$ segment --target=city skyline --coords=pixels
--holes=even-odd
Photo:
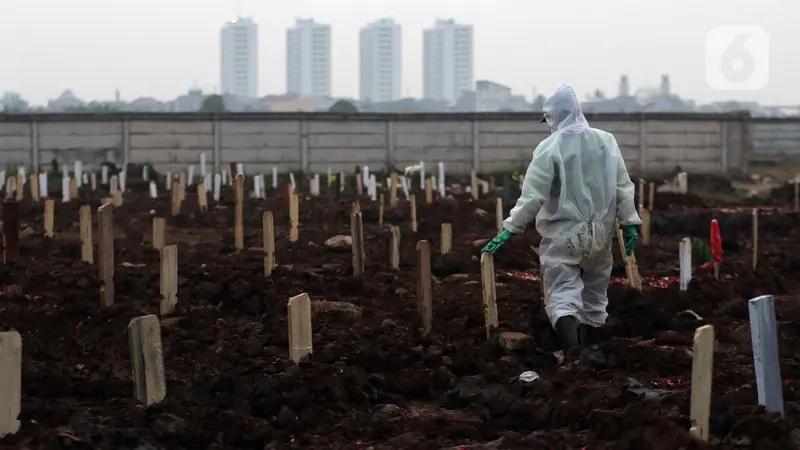
[[[311,17],[332,27],[332,61],[331,92],[333,96],[358,98],[359,28],[384,16],[403,26],[403,96],[423,96],[422,31],[440,17],[474,25],[474,79],[495,80],[530,98],[534,92],[548,95],[558,83],[570,82],[582,96],[596,89],[615,93],[618,75],[629,74],[633,88],[656,81],[662,73],[672,74],[673,90],[698,101],[751,100],[773,105],[800,103],[800,94],[792,88],[800,73],[800,66],[793,47],[799,33],[791,24],[800,17],[800,4],[783,0],[767,0],[760,2],[710,0],[701,4],[680,0],[666,4],[643,4],[627,0],[612,0],[599,4],[555,4],[536,1],[523,4],[513,1],[441,0],[434,2],[388,0],[378,3],[362,0],[342,0],[335,5],[321,0],[280,1],[244,4],[241,14],[252,17],[259,26],[258,95],[286,92],[284,32],[299,17]],[[0,8],[0,51],[5,65],[0,73],[0,90],[19,92],[33,104],[42,104],[69,88],[84,99],[113,100],[116,89],[127,99],[140,97],[173,98],[195,85],[206,91],[220,90],[219,25],[236,14],[232,2],[171,1],[168,5],[156,0],[127,1],[76,0],[68,3],[49,0],[6,0]],[[704,36],[714,26],[734,24],[761,26],[771,34],[772,58],[769,86],[758,92],[715,92],[705,83]]]

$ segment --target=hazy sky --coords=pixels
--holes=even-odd
[[[403,25],[403,95],[422,95],[422,30],[441,17],[475,25],[475,77],[510,85],[515,92],[530,97],[533,89],[548,95],[559,82],[572,83],[581,95],[597,88],[616,94],[619,74],[628,74],[633,89],[657,86],[662,73],[670,73],[674,92],[701,101],[734,99],[756,100],[769,105],[800,104],[800,0],[549,0],[242,0],[242,10],[260,25],[260,65],[259,94],[285,92],[285,31],[297,17],[310,17],[333,26],[333,96],[356,96],[358,91],[358,30],[367,22],[387,16]],[[112,99],[117,88],[126,100],[145,95],[170,100],[195,84],[208,91],[219,85],[219,31],[224,21],[236,18],[237,0],[0,0],[0,91],[18,91],[32,103],[42,103],[69,88],[84,100]],[[771,38],[770,84],[759,92],[717,92],[708,87],[705,76],[705,41],[707,30],[720,25],[757,25],[769,31]]]

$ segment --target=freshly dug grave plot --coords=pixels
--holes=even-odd
[[[367,259],[365,276],[352,277],[352,253],[325,248],[324,241],[336,234],[349,235],[350,200],[301,199],[299,242],[288,242],[288,203],[280,199],[247,201],[245,212],[245,247],[261,247],[261,211],[268,209],[275,213],[277,269],[266,279],[261,252],[233,251],[233,194],[225,193],[222,204],[202,213],[188,196],[179,217],[170,217],[168,201],[126,192],[125,204],[116,210],[116,304],[100,309],[98,269],[80,261],[77,202],[56,205],[54,239],[43,238],[42,205],[21,204],[21,258],[0,268],[3,284],[19,286],[23,293],[3,291],[0,319],[3,329],[17,329],[23,337],[23,394],[20,432],[0,440],[0,448],[224,449],[342,448],[409,449],[649,449],[706,448],[688,435],[692,336],[700,322],[680,313],[688,308],[715,325],[718,344],[714,365],[711,435],[716,448],[795,449],[798,441],[790,434],[800,419],[794,385],[800,379],[798,298],[788,294],[777,300],[786,411],[784,420],[758,410],[749,338],[747,299],[757,295],[790,293],[799,247],[777,224],[774,232],[762,234],[759,244],[767,255],[753,275],[747,243],[727,251],[724,265],[737,277],[719,282],[700,269],[688,292],[679,293],[676,283],[663,288],[648,286],[640,293],[617,284],[610,286],[610,318],[603,347],[609,364],[592,373],[575,368],[559,372],[552,341],[531,328],[529,319],[542,317],[541,287],[535,276],[537,235],[529,231],[495,256],[500,332],[521,332],[543,337],[539,340],[505,333],[504,347],[485,337],[478,255],[482,242],[494,235],[493,200],[417,203],[418,232],[410,232],[407,203],[384,210],[384,223],[401,226],[401,270],[389,267],[389,233],[377,225],[378,207],[361,198]],[[144,408],[134,399],[126,328],[131,318],[159,312],[159,253],[149,245],[151,210],[167,218],[167,243],[178,244],[180,285],[177,314],[161,321],[168,394],[163,402]],[[288,360],[287,299],[304,291],[317,303],[313,317],[314,349],[310,362],[297,365]],[[433,332],[423,339],[416,310],[415,245],[420,238],[431,241],[433,276]],[[670,273],[669,260],[677,262],[677,237],[666,236],[636,250],[643,276],[652,262],[660,273]],[[453,223],[453,250],[446,256],[438,254],[442,222]],[[518,380],[520,373],[534,369],[541,377],[529,384]],[[750,224],[743,221],[730,232],[746,240]]]

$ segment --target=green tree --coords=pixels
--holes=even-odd
[[[205,97],[200,108],[200,112],[215,113],[220,113],[225,112],[225,107],[224,98],[220,95],[215,94]]]
[[[345,100],[339,100],[330,107],[329,112],[347,114],[355,114],[359,112],[356,106],[352,102]]]

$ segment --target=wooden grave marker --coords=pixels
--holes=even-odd
[[[79,222],[81,245],[81,260],[92,265],[94,261],[93,256],[92,218],[91,213],[91,207],[88,205],[82,205],[79,209]]]
[[[135,318],[130,321],[128,327],[128,334],[134,384],[134,393],[137,400],[147,406],[161,402],[166,397],[166,386],[160,325],[159,319],[155,314]]]
[[[154,248],[160,251],[163,249],[166,244],[165,236],[166,222],[163,217],[153,217],[152,226],[152,244]]]
[[[297,242],[299,238],[299,199],[298,194],[292,193],[290,196],[290,242]]]
[[[417,243],[416,248],[418,253],[417,274],[417,303],[418,313],[421,319],[422,325],[422,333],[423,337],[428,335],[431,331],[432,327],[432,286],[431,263],[431,255],[429,241],[422,240]]]
[[[271,211],[265,211],[262,215],[263,238],[264,244],[264,258],[265,276],[270,276],[276,265],[275,260],[275,232],[273,215]]]
[[[22,350],[22,340],[18,331],[10,331],[0,332],[0,406],[0,438],[17,432],[20,427],[19,415],[21,411]]]
[[[709,436],[709,423],[712,387],[714,350],[715,341],[713,325],[706,325],[697,329],[694,333],[690,414],[691,423],[690,434],[703,441],[708,442]]]
[[[774,307],[774,297],[770,295],[764,295],[748,300],[751,335],[758,397],[758,403],[766,408],[770,412],[784,414],[783,386],[780,369],[778,333]]]
[[[54,202],[51,198],[45,201],[44,210],[44,231],[45,237],[53,239],[54,235]]]
[[[351,238],[353,272],[353,276],[360,276],[364,274],[365,262],[363,226],[362,213],[358,212],[351,214]]]
[[[160,306],[160,315],[171,315],[174,311],[178,300],[177,296],[178,290],[178,250],[177,245],[170,245],[162,248],[160,252],[160,293],[161,297]]]
[[[399,271],[400,255],[399,247],[400,239],[400,232],[399,227],[395,226],[391,226],[390,229],[391,236],[390,243],[390,263],[392,268]]]
[[[99,234],[98,257],[99,278],[101,285],[100,291],[101,297],[101,305],[107,307],[114,304],[115,296],[114,276],[115,272],[114,226],[113,213],[113,204],[106,203],[98,208],[98,230]]]
[[[451,223],[443,223],[441,226],[441,232],[440,253],[443,255],[449,253],[452,247],[452,227]]]
[[[289,353],[290,359],[296,363],[307,361],[313,352],[311,310],[310,298],[307,293],[304,293],[290,298],[287,305],[288,309]]]
[[[496,289],[493,256],[491,253],[482,253],[480,258],[483,306],[487,339],[490,337],[491,329],[499,327],[498,313],[496,299]]]

